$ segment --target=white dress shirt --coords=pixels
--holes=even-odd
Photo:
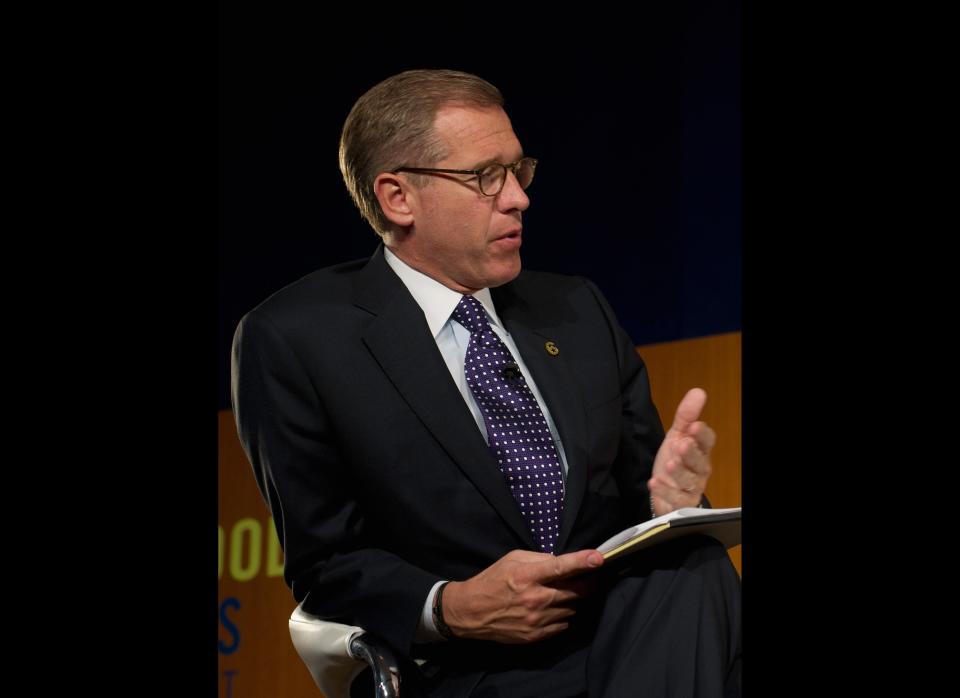
[[[486,428],[481,411],[467,383],[464,365],[470,334],[468,330],[450,317],[463,295],[449,288],[430,277],[412,268],[385,247],[384,252],[385,261],[398,276],[423,311],[430,331],[453,378],[484,437],[488,441]],[[565,477],[568,471],[564,451],[555,425],[548,408],[510,335],[499,320],[489,290],[485,288],[472,295],[483,305],[492,329],[510,350],[541,409],[556,447]],[[420,642],[444,639],[437,631],[432,618],[432,605],[437,589],[442,582],[438,582],[431,590],[426,600],[415,639]]]

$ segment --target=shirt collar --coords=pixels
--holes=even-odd
[[[448,321],[463,295],[445,286],[434,279],[411,267],[384,246],[385,261],[399,277],[423,311],[430,330],[435,339]],[[490,322],[502,328],[488,287],[478,291],[473,295],[483,306]]]

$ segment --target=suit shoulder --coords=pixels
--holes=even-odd
[[[585,277],[545,272],[524,270],[518,277],[508,284],[493,290],[494,299],[498,307],[515,311],[546,323],[561,323],[572,318],[602,318],[605,323],[610,324],[616,321],[613,313],[602,293],[594,283]]]
[[[291,327],[303,322],[309,318],[314,320],[328,316],[336,311],[352,304],[354,278],[368,263],[368,257],[320,269],[310,273],[276,291],[248,312],[244,318],[256,316],[269,321],[279,327]]]
[[[547,300],[593,292],[595,288],[594,284],[584,277],[524,269],[518,277],[508,285],[518,294],[532,300]]]

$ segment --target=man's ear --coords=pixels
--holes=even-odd
[[[401,228],[407,228],[413,224],[414,220],[413,212],[416,204],[416,192],[409,182],[403,179],[399,175],[391,173],[381,173],[375,178],[373,189],[384,214],[388,220]]]

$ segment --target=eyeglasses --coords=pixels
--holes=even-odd
[[[469,174],[477,177],[481,193],[486,196],[495,196],[499,194],[506,180],[506,174],[508,169],[512,171],[522,189],[527,189],[533,180],[538,160],[533,158],[525,157],[515,162],[506,164],[495,163],[478,170],[468,170],[425,168],[403,167],[395,169],[393,173],[402,172],[456,174]]]

